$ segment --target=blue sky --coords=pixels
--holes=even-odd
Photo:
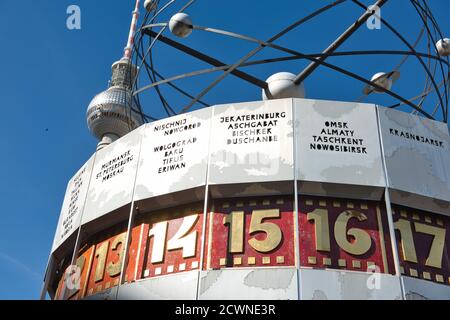
[[[93,96],[106,88],[112,62],[120,58],[127,38],[133,0],[110,1],[102,0],[24,0],[20,1],[2,0],[0,4],[1,74],[0,80],[2,111],[0,127],[4,142],[0,159],[0,194],[3,206],[0,239],[0,299],[38,299],[44,271],[51,246],[67,182],[95,150],[96,140],[88,133],[84,112]],[[269,0],[247,1],[230,0],[226,1],[198,0],[188,11],[192,16],[195,24],[238,32],[266,40],[297,19],[308,14],[328,1]],[[281,39],[278,43],[305,53],[316,53],[321,51],[352,22],[361,12],[353,3],[348,3]],[[352,101],[359,97],[364,85],[321,67],[305,84],[308,98],[344,100]],[[255,45],[196,31],[184,43],[232,64]],[[391,0],[382,11],[383,17],[392,23],[410,42],[414,42],[421,27],[419,18],[407,0]],[[405,46],[384,27],[380,30],[370,31],[364,28],[354,35],[342,50],[394,49],[405,50]],[[212,104],[261,99],[260,90],[237,79],[229,77],[203,100]],[[329,60],[368,78],[378,71],[389,71],[400,61],[400,57],[359,57],[353,58],[333,58]],[[169,76],[207,66],[160,45],[155,51],[155,62],[162,75]],[[401,78],[393,89],[408,97],[416,96],[423,87],[425,75],[417,61],[411,58],[403,65]],[[264,80],[273,73],[280,71],[300,72],[307,63],[301,60],[286,63],[247,68],[246,71]],[[450,10],[450,2],[443,0],[430,0],[430,5],[444,33],[450,36],[450,21],[446,16]],[[81,7],[82,29],[71,31],[66,28],[66,9],[72,3]],[[199,93],[217,74],[180,81],[182,87],[194,94]],[[146,112],[159,117],[165,116],[151,91],[143,95],[143,107]],[[187,101],[164,87],[164,93],[175,109],[181,110]],[[380,94],[365,100],[385,105],[395,102],[392,98]],[[276,52],[267,49],[254,59],[278,56]],[[173,5],[168,12],[175,13],[185,1]],[[162,16],[163,22],[171,14]]]

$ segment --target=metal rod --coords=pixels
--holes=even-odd
[[[369,19],[369,17],[373,15],[373,11],[366,11],[363,15],[331,44],[323,53],[324,54],[319,60],[324,61],[327,59],[329,54],[334,52],[337,49],[355,32]],[[319,61],[313,62],[309,65],[299,74],[298,74],[294,80],[294,84],[299,84],[302,82],[319,67],[320,63]],[[374,6],[381,8],[388,0],[378,0]]]
[[[141,88],[136,92],[139,93],[149,89],[166,83],[173,86],[172,82],[182,79],[214,72],[226,70],[232,66],[230,65],[223,65],[225,66],[203,69],[167,78],[161,76],[156,73],[161,80]],[[258,65],[268,63],[272,63],[284,61],[308,59],[320,57],[323,54],[307,54],[303,55],[293,54],[290,56],[274,58],[270,58],[243,63],[240,67],[245,67]],[[408,51],[400,51],[378,50],[376,51],[353,51],[332,53],[330,56],[334,56],[338,57],[340,56],[363,55],[376,55],[380,54],[391,55],[413,55],[415,54]],[[422,56],[437,60],[439,57],[422,53],[417,53]],[[206,106],[202,101],[197,101]],[[188,97],[193,98],[190,94]]]
[[[209,165],[207,167],[207,172],[205,177],[206,183],[204,197],[203,217],[202,224],[202,231],[200,249],[200,259],[197,281],[196,300],[200,300],[201,290],[201,280],[202,272],[204,264],[205,256],[206,240],[207,228],[207,220],[209,216],[210,199],[209,194],[209,186],[208,182],[209,176]],[[210,160],[208,159],[208,164]],[[210,250],[210,248],[207,249]]]
[[[293,138],[293,150],[294,184],[293,188],[294,194],[293,202],[294,208],[294,229],[296,235],[300,235],[299,205],[299,201],[298,182],[299,178],[297,169],[299,164],[297,163],[298,159],[297,155],[298,149],[299,131],[298,133],[299,124],[295,121],[292,122]],[[302,290],[301,271],[301,255],[300,244],[297,238],[295,237],[295,243],[294,248],[296,261],[295,261],[297,276],[297,286],[298,300],[302,300],[303,294]],[[297,118],[297,109],[294,105],[294,100],[291,100],[291,104],[293,120]]]
[[[217,85],[223,80],[232,72],[241,66],[245,62],[266,46],[264,45],[260,45],[252,51],[248,53],[238,61],[232,65],[232,67],[226,71],[215,80],[206,88],[200,92],[194,100],[193,100],[186,106],[182,109],[181,113],[187,112],[196,102],[204,96]],[[275,41],[276,37],[281,37],[287,29],[286,29],[277,35],[269,39],[269,43]],[[309,16],[305,18],[300,20],[302,22],[297,22],[293,25],[297,26],[308,20],[308,18],[313,16],[316,13],[314,13]],[[270,93],[267,89],[267,84],[265,88],[263,88],[267,95],[267,96],[271,97]],[[323,8],[315,12],[318,12],[323,9],[323,10],[327,10]],[[335,4],[331,4],[332,7]]]
[[[53,278],[52,275],[54,267],[54,259],[53,254],[50,254],[47,264],[46,270],[45,273],[43,285],[41,289],[40,298],[40,300],[45,300],[48,289],[49,284],[51,279]]]
[[[433,46],[437,53],[437,50],[438,52],[436,45],[436,40],[433,36],[424,17],[421,15],[415,4],[415,1],[412,1],[412,3],[423,22],[424,26],[425,26],[430,37],[433,41]],[[445,109],[442,105],[442,110],[443,114],[444,122],[447,122],[447,116],[449,99],[446,89],[444,92],[445,100]],[[445,83],[445,86],[447,86],[445,74],[444,69],[442,63],[439,63],[441,73]],[[440,99],[440,103],[443,103],[442,99],[441,101]],[[440,96],[440,93],[437,94]]]
[[[385,26],[391,30],[415,55],[416,51],[406,39],[392,26],[384,19],[380,17],[379,18]],[[436,92],[439,93],[436,82],[430,71],[420,56],[416,55],[417,58],[427,74],[428,74],[432,83],[435,88]],[[447,122],[446,115],[444,108],[445,107],[442,98],[440,94],[437,94],[443,110],[444,122]],[[352,0],[353,2],[362,8],[363,8],[367,9],[364,4],[363,4],[357,0]]]
[[[226,66],[226,64],[218,60],[200,52],[161,35],[159,35],[158,40],[170,46],[186,53],[200,60],[210,64],[216,67]],[[236,76],[261,88],[265,88],[268,84],[266,82],[248,74],[241,71],[235,70],[230,73]],[[151,37],[154,38],[158,35],[154,31],[147,29],[142,31]]]
[[[138,160],[136,167],[136,172],[134,176],[134,180],[132,192],[132,196],[131,200],[129,217],[127,226],[126,239],[124,244],[123,255],[121,262],[121,270],[119,278],[119,282],[117,287],[117,291],[115,296],[115,300],[117,300],[119,295],[120,286],[122,285],[124,281],[129,259],[129,250],[131,245],[132,237],[132,231],[134,223],[134,219],[136,214],[138,210],[135,206],[135,200],[136,184],[140,165],[139,164],[140,162]],[[139,145],[139,150],[137,159],[140,159],[142,148],[142,136]]]
[[[395,232],[395,228],[393,220],[391,202],[389,191],[389,186],[390,184],[386,161],[384,156],[382,156],[383,169],[385,180],[385,188],[384,193],[386,209],[389,231],[390,242],[394,262],[395,274],[399,278],[400,282],[400,286],[403,300],[405,298],[405,291],[401,280],[400,263],[399,255],[396,240]],[[385,155],[385,153],[383,141],[383,137],[381,133],[381,123],[379,111],[377,107],[376,110],[377,124],[379,129],[378,134],[379,142],[382,155]]]

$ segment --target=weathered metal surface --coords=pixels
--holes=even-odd
[[[200,293],[199,299],[204,300],[216,299],[221,300],[234,300],[238,299],[249,300],[282,300],[287,299],[294,300],[298,299],[297,276],[297,270],[294,268],[267,268],[249,269],[226,269],[201,272]]]
[[[302,268],[300,270],[301,296],[302,300],[402,300],[402,293],[401,289],[400,278],[392,275],[357,272],[347,272],[331,270],[315,270]]]
[[[255,183],[260,182],[293,180],[293,150],[292,99],[283,99],[282,100],[233,104],[214,107],[214,114],[211,123],[212,127],[211,138],[209,184],[214,185],[237,183]]]
[[[302,181],[300,192],[328,196],[332,196],[336,194],[329,194],[325,187],[321,189],[315,188],[312,183],[325,183],[346,185],[369,186],[381,190],[385,185],[385,181],[379,137],[378,136],[376,110],[374,105],[341,102],[300,99],[294,99],[295,128],[296,162],[297,179]],[[380,190],[376,196],[380,197]]]
[[[189,271],[184,273],[168,275],[161,277],[146,279],[120,286],[118,294],[118,299],[121,300],[195,300],[197,292],[197,284],[199,273],[199,271]]]
[[[398,204],[439,213],[450,215],[450,138],[448,126],[444,123],[426,119],[421,117],[390,109],[379,107],[378,110],[384,153],[391,192],[391,201]]]
[[[118,140],[109,146],[97,152],[91,182],[89,188],[88,195],[84,212],[81,223],[85,224],[113,211],[131,202],[134,187],[139,155],[143,126]]]
[[[77,230],[81,221],[81,216],[83,212],[91,176],[92,168],[94,160],[94,156],[82,167],[68,183],[58,223],[52,248],[52,253]]]
[[[403,282],[405,290],[405,296],[406,300],[450,300],[450,286],[447,286],[417,279],[406,277],[402,277]]]
[[[206,177],[210,131],[210,125],[213,109],[208,108],[154,122],[145,127],[136,185],[135,200],[140,200],[194,188],[206,184]]]

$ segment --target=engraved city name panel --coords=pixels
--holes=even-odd
[[[154,122],[145,126],[136,186],[135,200],[141,200],[201,186],[206,184],[206,177],[210,128],[210,124],[213,108],[208,108]]]
[[[82,167],[68,183],[65,196],[60,215],[52,249],[53,252],[77,230],[80,224],[82,212],[84,208],[92,171],[94,159],[93,155],[89,161]]]
[[[209,184],[250,183],[293,180],[293,138],[292,115],[292,99],[284,99],[280,100],[243,103],[218,106],[214,107],[214,115],[212,121],[212,129],[210,153]]]
[[[379,107],[378,111],[385,159],[391,192],[391,201],[398,204],[450,215],[450,137],[447,124],[395,110]]]
[[[136,176],[143,127],[140,127],[112,144],[97,152],[87,199],[85,209],[82,220],[83,224],[92,221],[128,204],[131,202]]]
[[[385,182],[380,144],[378,133],[376,110],[374,105],[342,102],[299,99],[294,99],[296,148],[296,161],[297,179],[304,182],[327,183],[374,187],[385,187]],[[317,195],[328,195],[325,187],[319,191],[303,190],[309,193],[317,193]]]

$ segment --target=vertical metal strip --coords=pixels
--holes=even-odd
[[[45,274],[43,283],[40,295],[40,300],[45,300],[47,292],[48,285],[50,281],[52,275],[51,275],[54,264],[54,259],[53,254],[50,254],[50,255],[47,262]]]
[[[295,105],[295,100],[291,99],[292,116],[293,120],[292,122],[293,130],[293,157],[294,179],[294,239],[295,243],[294,244],[296,261],[297,277],[297,283],[298,299],[302,301],[301,276],[301,270],[300,247],[300,232],[298,204],[298,189],[297,182],[298,178],[297,167],[298,166],[297,159],[297,134],[298,136],[297,127],[297,115]]]
[[[141,129],[137,129],[143,131],[140,135],[140,139],[139,150],[137,160],[137,166],[135,175],[134,180],[133,187],[129,217],[126,236],[124,252],[122,258],[121,267],[121,271],[118,284],[116,293],[115,300],[117,300],[119,294],[120,286],[123,284],[124,276],[128,263],[129,250],[131,239],[131,234],[133,226],[135,213],[136,211],[134,207],[134,202],[136,187],[136,183],[140,166],[140,160],[142,148],[142,144],[143,140],[146,130],[146,124]]]
[[[208,242],[207,246],[208,250],[207,261],[206,269],[208,270],[210,268],[211,264],[211,255],[212,237],[212,233],[213,225],[212,221],[214,221],[214,215],[215,209],[214,202],[211,207],[211,211],[209,214],[209,218],[210,224],[209,222],[208,237]]]
[[[205,187],[205,195],[203,213],[202,234],[201,243],[200,250],[201,248],[200,255],[200,261],[197,279],[196,294],[196,300],[199,300],[200,295],[201,279],[201,275],[204,263],[204,252],[206,245],[206,226],[208,211],[209,188],[208,184]],[[208,168],[207,170],[207,177],[208,175]]]
[[[80,216],[78,220],[78,226],[77,235],[74,246],[70,265],[75,265],[75,261],[76,261],[80,244],[81,228],[82,220],[85,210],[85,206],[87,199],[89,191],[90,184],[91,182],[97,155],[97,151],[93,154],[92,168],[89,177],[86,194],[84,200],[83,205]],[[53,254],[52,252],[50,255],[49,261],[47,265],[47,269],[43,288],[41,292],[40,300],[45,299],[47,289],[49,283],[52,278],[50,267],[50,263],[52,268],[54,267],[53,265],[54,261]],[[50,269],[50,274],[49,272]]]
[[[201,275],[204,263],[204,253],[206,245],[206,232],[207,232],[206,228],[208,217],[209,190],[209,173],[210,175],[209,168],[211,159],[210,148],[211,144],[212,130],[212,124],[215,114],[215,107],[211,107],[211,118],[210,116],[208,147],[207,154],[208,154],[206,166],[205,186],[204,203],[203,214],[202,235],[201,244],[200,259],[200,263],[197,280],[196,293],[196,300],[199,300],[200,296],[201,282]],[[210,246],[208,246],[208,254],[210,249]]]
[[[386,245],[384,235],[384,230],[383,225],[380,208],[378,204],[376,207],[377,217],[377,219],[379,231],[381,250],[383,263],[383,267],[385,274],[388,270],[388,267],[386,249]]]
[[[96,151],[94,155],[94,159],[93,160],[91,173],[90,173],[88,185],[84,201],[82,212],[80,216],[78,226],[79,224],[77,236],[71,261],[71,265],[75,265],[78,253],[80,246],[80,241],[82,225],[82,219],[84,215],[85,211],[85,205],[88,197],[90,185],[91,183],[94,170],[97,158],[97,155],[98,151]]]
[[[80,295],[81,298],[85,296],[86,294],[88,284],[89,280],[89,270],[91,269],[93,262],[95,251],[96,246],[94,245],[92,245],[92,251],[90,255],[89,262],[87,266],[87,273],[85,281],[83,286],[83,290]]]
[[[135,270],[133,280],[136,280],[138,272],[139,266],[140,257],[141,253],[143,237],[143,232],[145,228],[144,227],[144,223],[142,223],[141,226],[140,234],[139,239],[138,249],[136,257]]]
[[[375,107],[378,129],[378,133],[381,151],[381,156],[383,165],[383,169],[385,177],[385,182],[386,186],[384,191],[386,208],[387,212],[387,217],[389,229],[389,233],[391,241],[391,245],[394,261],[395,270],[395,274],[399,279],[401,291],[403,299],[405,299],[405,292],[403,282],[401,279],[400,266],[400,262],[396,240],[395,233],[392,211],[391,202],[389,192],[389,188],[390,184],[385,157],[385,153],[383,141],[383,137],[381,131],[381,124],[379,112],[380,107],[376,105]]]

